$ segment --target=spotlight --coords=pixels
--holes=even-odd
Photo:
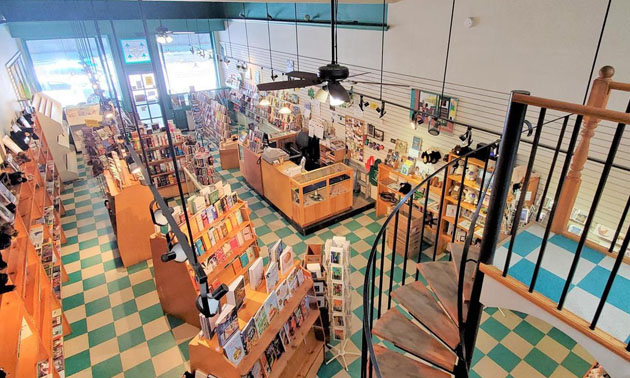
[[[385,107],[385,103],[383,100],[381,103],[381,106],[376,108],[376,110],[379,114],[379,118],[383,118],[383,117],[386,113]]]
[[[417,125],[417,120],[418,112],[417,110],[413,110],[410,122],[410,128],[414,130],[416,129]]]
[[[166,43],[170,43],[173,42],[173,37],[169,34],[168,33],[165,37],[165,39]]]
[[[362,110],[360,111],[364,111],[364,107],[365,107],[369,106],[369,102],[365,101],[364,103],[364,96],[362,95],[360,95],[359,108]]]
[[[461,144],[462,147],[469,147],[472,143],[472,128],[470,127],[468,127],[466,132],[458,137],[460,139],[462,143]]]
[[[331,95],[330,98],[330,105],[334,107],[339,106],[344,104],[346,102],[342,99],[339,99]]]
[[[430,128],[428,129],[428,133],[433,136],[437,136],[441,133],[440,132],[438,121],[438,118],[435,116],[433,116]]]
[[[274,81],[278,78],[278,75],[276,74],[274,74],[273,68],[271,71],[271,80]]]
[[[150,204],[149,210],[150,210],[151,217],[153,224],[162,227],[168,226],[168,221],[162,209],[157,207],[157,203],[154,199]],[[168,207],[167,211],[171,214],[174,212],[174,208]]]
[[[180,243],[176,243],[170,247],[169,251],[161,256],[161,260],[164,262],[175,261],[181,263],[185,262],[188,259]]]
[[[131,174],[137,175],[138,174],[141,172],[140,167],[135,162],[131,156],[128,156],[126,159],[127,165],[128,163],[128,168]]]
[[[157,35],[156,37],[156,41],[161,44],[166,44],[167,42],[166,36],[162,35]]]
[[[199,312],[208,318],[214,317],[220,312],[221,308],[220,299],[228,293],[229,289],[226,284],[222,284],[213,292],[208,294],[207,282],[200,284],[200,295],[198,296],[195,304]]]

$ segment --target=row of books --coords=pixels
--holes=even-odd
[[[173,171],[173,174],[169,175],[153,176],[152,179],[154,185],[159,188],[168,186],[172,185],[176,185],[177,181]],[[182,181],[186,181],[184,173],[180,170],[180,178]]]
[[[149,173],[152,175],[156,175],[166,173],[174,173],[174,165],[172,161],[168,161],[159,164],[149,165]],[[181,168],[181,163],[180,165],[178,161],[178,168]]]
[[[166,159],[171,157],[171,148],[163,148],[165,149],[152,150],[146,151],[147,157],[150,162],[153,161]],[[174,146],[176,156],[184,156],[185,154],[184,150],[179,146]]]
[[[142,135],[144,146],[150,148],[165,147],[169,147],[168,137],[166,131],[156,133],[146,134]],[[174,143],[179,143],[183,141],[183,136],[180,130],[175,129],[171,131],[171,136]],[[132,140],[139,151],[141,148],[139,143],[139,139],[135,138]]]
[[[238,260],[238,264],[234,264],[234,261],[230,261],[234,266],[235,273],[239,273],[242,268],[248,266],[250,261],[252,261],[252,256],[256,256],[253,252],[247,253],[252,246],[250,245],[246,251],[236,258],[233,258],[234,253],[243,247],[243,245],[250,242],[253,238],[253,232],[249,226],[237,233],[234,237],[230,238],[219,239],[219,244],[222,248],[218,248],[209,256],[205,260],[202,264],[207,275],[208,275],[218,266],[224,266],[229,260]],[[195,245],[196,252],[200,257],[207,252],[204,248],[202,240],[206,240],[205,236],[211,233],[211,230],[201,238],[196,240]]]

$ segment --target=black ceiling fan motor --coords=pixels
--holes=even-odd
[[[318,76],[320,80],[325,81],[338,81],[345,80],[349,75],[349,70],[347,67],[340,65],[336,63],[331,63],[324,66],[319,67],[318,72],[319,70]]]

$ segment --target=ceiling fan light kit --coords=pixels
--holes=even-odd
[[[259,103],[259,106],[266,107],[272,105],[266,96],[262,98]]]
[[[286,115],[291,114],[291,109],[285,104],[280,108],[278,112],[281,114]]]

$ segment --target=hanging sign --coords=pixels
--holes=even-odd
[[[122,49],[122,53],[126,64],[146,63],[151,61],[147,43],[146,39],[141,38],[137,39],[121,39],[120,41]]]

